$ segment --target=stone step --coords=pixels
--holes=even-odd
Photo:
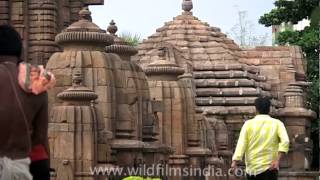
[[[194,67],[194,71],[217,71],[234,70],[247,71],[255,74],[260,73],[260,69],[254,66],[250,66],[243,64],[206,64],[204,65],[200,64],[196,64]]]
[[[263,89],[264,90],[271,90],[271,85],[266,83],[260,82],[256,82],[255,80],[251,79],[252,80],[246,79],[195,79],[194,81],[197,88],[208,87],[218,87],[222,88],[227,87],[255,87],[253,88],[259,87]]]
[[[238,78],[245,79],[253,79],[257,81],[265,81],[268,79],[264,76],[257,75],[246,71],[235,71],[231,70],[233,71],[195,71],[194,74],[194,78],[197,79],[210,79],[214,78],[219,79],[240,79]]]
[[[197,112],[206,112],[210,114],[217,115],[227,115],[244,114],[255,114],[256,112],[255,106],[199,106],[196,108]]]
[[[243,105],[247,106],[254,105],[254,102],[257,97],[197,97],[196,100],[196,104],[199,106],[224,106],[222,105],[229,106],[233,106],[237,105],[241,106]]]
[[[269,97],[271,97],[271,93],[266,91],[264,91],[259,88],[250,88],[244,87],[246,88],[239,87],[241,88],[197,88],[196,91],[197,97],[206,97],[210,96],[215,97],[240,97],[238,96],[244,97],[248,96],[249,97],[253,97],[251,96],[257,97],[261,95]]]

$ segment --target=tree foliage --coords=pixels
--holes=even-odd
[[[319,6],[319,0],[278,0],[274,3],[276,7],[276,8],[272,10],[268,13],[264,15],[260,18],[259,22],[267,26],[275,25],[279,25],[284,22],[290,22],[294,24],[295,24],[304,19],[311,19],[312,12]]]
[[[307,61],[307,80],[313,83],[312,84],[308,93],[308,103],[310,108],[315,111],[318,115],[317,121],[313,121],[312,128],[312,137],[314,145],[314,160],[313,164],[314,168],[319,167],[319,98],[319,74],[320,30],[320,15],[319,0],[276,0],[274,4],[276,8],[275,8],[268,13],[263,15],[258,22],[267,26],[275,25],[279,25],[283,22],[287,23],[290,22],[295,24],[304,19],[310,20],[310,26],[306,27],[302,31],[286,30],[277,34],[277,43],[280,45],[297,45],[301,46]]]

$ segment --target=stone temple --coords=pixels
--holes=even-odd
[[[285,124],[290,137],[290,151],[281,164],[280,180],[313,180],[318,176],[316,172],[308,171],[312,157],[312,142],[310,138],[310,123],[317,115],[306,107],[306,92],[309,84],[306,80],[303,54],[299,47],[284,46],[274,47],[257,47],[253,49],[243,49],[221,32],[220,28],[212,27],[192,14],[193,4],[191,0],[183,0],[182,13],[159,29],[136,48],[132,46],[116,35],[118,28],[113,20],[105,31],[92,22],[91,13],[86,6],[104,3],[99,0],[46,0],[42,1],[28,0],[0,0],[0,23],[10,23],[18,29],[24,40],[24,59],[34,64],[44,64],[57,76],[57,86],[49,92],[49,135],[51,167],[55,169],[52,179],[59,180],[76,179],[122,179],[126,174],[105,176],[91,173],[92,167],[114,168],[118,166],[139,168],[157,166],[163,168],[153,176],[171,180],[192,180],[199,179],[218,180],[237,179],[233,176],[177,176],[162,172],[168,168],[197,168],[216,167],[227,173],[240,129],[245,120],[252,118],[255,114],[254,99],[260,96],[266,96],[272,98],[272,115],[282,120]],[[144,176],[144,172],[139,172],[139,176]]]

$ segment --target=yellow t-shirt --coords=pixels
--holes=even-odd
[[[280,120],[272,118],[268,115],[258,115],[252,119],[245,122],[241,130],[236,149],[234,154],[232,160],[241,161],[245,153],[246,172],[250,175],[256,175],[268,170],[270,166],[272,161],[278,157],[278,152],[283,152],[287,153],[289,149],[289,138],[286,129],[284,125]]]

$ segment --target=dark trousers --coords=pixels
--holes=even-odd
[[[47,160],[39,160],[41,161],[37,161],[31,162],[30,169],[30,171],[33,177],[33,180],[49,180],[50,178],[50,172],[49,161]]]
[[[278,171],[276,170],[268,170],[264,172],[255,176],[253,175],[248,175],[247,173],[247,180],[277,180],[278,178]]]

